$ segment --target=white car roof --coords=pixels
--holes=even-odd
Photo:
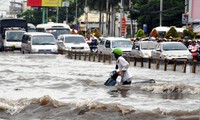
[[[50,33],[42,32],[28,32],[23,34],[28,35],[35,36],[38,35],[47,35],[54,36]]]
[[[123,37],[105,37],[104,39],[106,39],[106,40],[129,40],[129,39],[123,38]],[[131,41],[131,40],[130,40]]]
[[[60,23],[49,22],[45,24],[39,24],[35,27],[38,28],[47,28],[45,29],[49,28],[53,28],[60,27],[69,28],[70,30],[70,26],[68,24]]]
[[[179,44],[184,44],[180,42],[160,42],[160,44],[172,44],[170,43]]]
[[[71,37],[84,37],[82,35],[76,34],[62,34],[58,36]]]

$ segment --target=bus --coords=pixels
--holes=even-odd
[[[45,32],[53,34],[56,39],[57,39],[57,37],[61,34],[69,34],[71,33],[71,29],[70,26],[64,23],[60,23],[48,22],[49,23],[42,24],[38,24],[36,27],[36,32]]]
[[[21,42],[23,34],[28,31],[27,21],[23,19],[15,18],[4,18],[0,19],[0,51],[11,50],[20,50],[21,48]]]
[[[170,30],[171,27],[174,27],[179,35],[181,33],[186,29],[184,28],[180,28],[173,26],[170,27],[166,26],[158,26],[160,27],[156,27],[152,29],[153,32],[153,29],[157,29],[156,30],[161,38],[164,38],[166,33]]]

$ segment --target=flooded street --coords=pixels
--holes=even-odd
[[[148,69],[148,68],[135,67],[131,66],[130,70],[134,77],[135,81],[154,79],[157,83],[145,84],[139,83],[128,86],[122,86],[118,85],[114,87],[107,87],[103,85],[108,78],[110,73],[115,67],[114,63],[112,64],[93,62],[74,60],[68,59],[65,55],[33,54],[26,54],[7,52],[1,52],[0,57],[0,119],[7,120],[31,120],[35,119],[42,120],[120,120],[199,120],[200,116],[200,75],[198,74]]]

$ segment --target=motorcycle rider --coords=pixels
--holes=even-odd
[[[198,47],[196,43],[196,40],[193,40],[191,44],[191,45],[188,46],[189,51],[192,53],[193,59],[198,59]]]
[[[113,53],[116,59],[116,68],[119,76],[121,76],[121,82],[119,82],[123,85],[130,85],[132,80],[132,76],[128,69],[129,67],[129,63],[126,61],[124,57],[122,57],[123,51],[119,48],[115,48],[113,51]]]

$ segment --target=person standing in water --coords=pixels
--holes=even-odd
[[[124,85],[130,85],[132,81],[132,76],[129,70],[128,71],[129,67],[129,63],[124,59],[126,58],[122,57],[123,51],[119,48],[115,48],[113,51],[113,53],[116,59],[116,68],[115,68],[118,73],[119,76],[121,76],[121,84]]]

